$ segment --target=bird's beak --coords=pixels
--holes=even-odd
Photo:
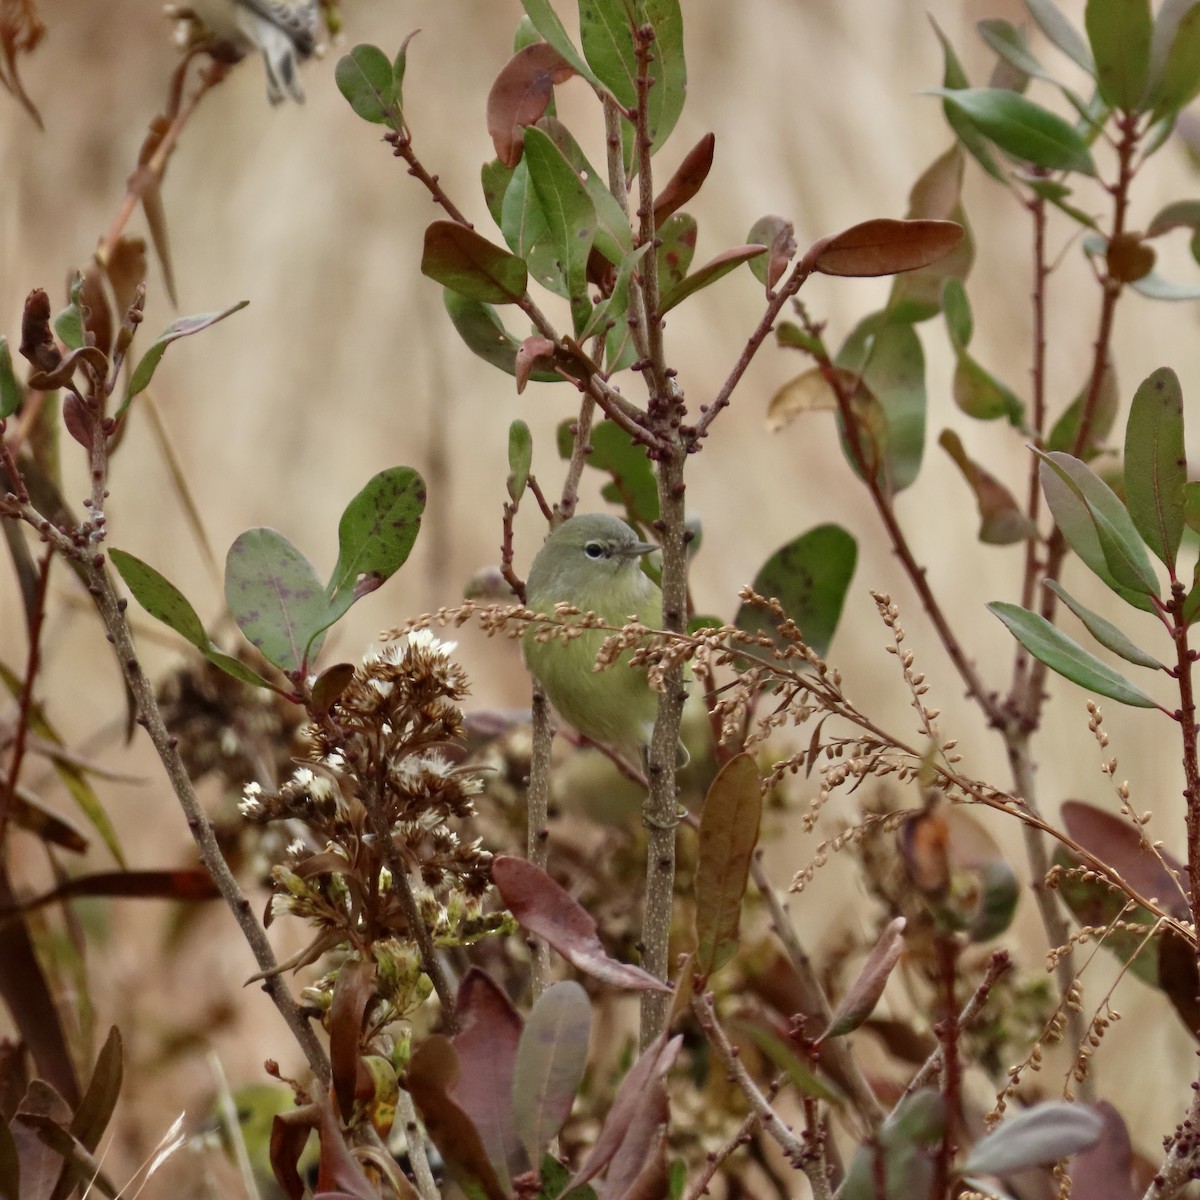
[[[624,553],[631,558],[639,557],[661,549],[658,545],[639,541],[633,543],[625,549]]]

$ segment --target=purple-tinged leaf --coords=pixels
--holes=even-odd
[[[479,1133],[468,1115],[450,1095],[461,1075],[461,1067],[455,1047],[449,1039],[441,1035],[433,1035],[423,1040],[414,1050],[405,1078],[408,1089],[423,1118],[426,1130],[446,1163],[449,1173],[470,1196],[481,1192],[489,1200],[507,1200],[507,1193],[501,1185],[491,1164]]]
[[[1128,1130],[1118,1110],[1108,1100],[1099,1100],[1092,1106],[1103,1122],[1104,1132],[1095,1144],[1074,1157],[1069,1168],[1072,1194],[1092,1200],[1135,1200],[1133,1173],[1133,1150]]]
[[[818,1037],[818,1042],[845,1035],[857,1028],[871,1015],[881,996],[888,979],[903,951],[906,919],[898,916],[887,925],[863,966],[856,980],[843,997],[830,1019],[829,1027]]]
[[[1051,1164],[1076,1154],[1096,1144],[1104,1131],[1104,1121],[1094,1108],[1056,1100],[1038,1104],[1004,1121],[975,1145],[959,1170],[964,1175],[998,1175],[1027,1167]]]
[[[661,1079],[654,1078],[648,1084],[637,1122],[632,1123],[612,1160],[604,1183],[603,1196],[615,1200],[667,1200],[667,1179],[665,1145],[665,1135],[669,1119],[669,1102],[666,1089]]]
[[[510,1191],[513,1176],[529,1168],[513,1119],[513,1081],[523,1021],[507,996],[482,969],[472,966],[462,978],[455,1005],[459,1028],[452,1041],[463,1071],[447,1093],[475,1125],[490,1161],[505,1191]]]
[[[675,1061],[683,1040],[681,1034],[667,1041],[664,1033],[649,1045],[623,1079],[594,1144],[583,1164],[563,1190],[564,1195],[589,1181],[604,1169],[622,1147],[631,1129],[644,1127],[650,1123],[650,1113],[656,1102],[650,1085],[664,1077]]]
[[[544,940],[578,969],[613,986],[637,990],[671,991],[667,985],[642,969],[610,958],[599,941],[596,923],[589,913],[543,870],[526,860],[510,856],[497,856],[492,863],[492,878],[505,904],[524,928]]]
[[[562,1127],[570,1113],[586,1067],[591,1021],[590,1003],[582,986],[571,980],[553,985],[545,991],[534,1006],[520,1036],[512,1085],[512,1107],[516,1131],[532,1164],[540,1162],[542,1152]]]

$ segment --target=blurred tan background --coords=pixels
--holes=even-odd
[[[392,52],[412,29],[405,107],[419,155],[482,230],[495,236],[478,190],[478,166],[493,156],[483,120],[487,87],[509,54],[517,0],[346,0],[344,43],[305,67],[306,106],[267,107],[260,61],[251,57],[203,103],[171,162],[164,190],[181,305],[174,312],[152,267],[145,339],[177,317],[248,299],[251,306],[211,331],[171,346],[152,388],[219,556],[243,528],[267,523],[289,536],[325,574],[336,556],[336,517],[374,472],[397,463],[419,468],[431,484],[425,530],[406,569],[352,612],[326,653],[354,659],[381,628],[458,597],[469,573],[498,558],[507,424],[518,415],[535,431],[535,470],[551,492],[561,478],[552,429],[572,409],[569,389],[535,385],[518,398],[510,380],[467,353],[443,314],[440,290],[418,273],[422,228],[438,213],[372,128],[354,117],[332,83],[337,56],[359,40]],[[998,0],[691,0],[685,7],[690,102],[658,165],[662,180],[705,131],[716,133],[716,167],[690,209],[701,225],[697,263],[740,241],[758,216],[777,211],[795,221],[799,245],[869,217],[904,215],[910,183],[951,141],[937,101],[918,92],[941,82],[941,54],[926,15],[935,16],[980,84],[992,62],[972,28],[981,17],[1023,18],[1023,6]],[[772,437],[763,424],[768,397],[805,364],[767,345],[691,468],[689,498],[706,531],[693,582],[700,610],[732,616],[737,591],[777,546],[813,524],[838,519],[860,540],[860,560],[832,658],[845,671],[848,693],[906,735],[914,722],[867,589],[890,590],[903,609],[909,639],[970,773],[1008,784],[1001,747],[967,705],[838,450],[830,419],[813,416]],[[42,135],[7,96],[0,96],[0,326],[15,344],[25,293],[43,285],[59,307],[68,273],[85,262],[117,210],[148,121],[161,109],[177,51],[155,0],[44,0],[48,38],[22,71],[48,127]],[[1020,549],[977,548],[975,505],[935,439],[948,423],[992,471],[1023,482],[1026,452],[1011,428],[973,423],[953,409],[943,329],[923,326],[930,399],[925,473],[898,505],[915,547],[989,681],[1006,688],[1013,645],[982,604],[1016,597]],[[287,1054],[286,1034],[258,994],[238,991],[251,965],[231,922],[215,911],[207,961],[175,963],[170,979],[145,977],[162,929],[152,907],[116,906],[106,957],[96,962],[102,1023],[119,1014],[141,1063],[198,1005],[237,1004],[217,1043],[233,1081],[258,1079],[262,1058]],[[1020,393],[1028,382],[1029,225],[1018,205],[968,165],[967,208],[981,249],[968,289],[977,318],[973,352]],[[220,613],[221,593],[189,532],[161,453],[144,422],[135,421],[112,478],[111,542],[154,563],[192,598],[206,621]],[[1131,1091],[1120,1050],[1136,1045],[1140,1077],[1157,1081],[1139,1101],[1147,1151],[1184,1104],[1191,1045],[1156,997],[1130,981],[1116,1003],[1131,1016],[1113,1035],[1113,1059],[1100,1056],[1100,1090]],[[693,406],[715,392],[761,311],[761,289],[743,269],[670,315],[668,349]],[[120,716],[121,693],[95,622],[77,612],[52,624],[46,639],[49,714],[78,743]],[[1196,305],[1156,305],[1132,295],[1121,305],[1118,368],[1123,397],[1155,366],[1174,365],[1193,398],[1200,392]],[[1108,725],[1138,806],[1159,813],[1155,835],[1178,844],[1180,776],[1173,732],[1159,716],[1108,707]],[[146,778],[143,787],[104,789],[132,864],[151,867],[179,860],[187,833],[143,746],[129,754],[114,738],[102,761]],[[1086,373],[1098,299],[1070,230],[1056,222],[1051,243],[1065,260],[1052,282],[1051,401],[1055,413],[1075,394]],[[1071,796],[1111,806],[1078,688],[1060,686],[1042,739],[1041,800],[1050,811]],[[210,1090],[200,1058],[164,1078],[147,1069],[127,1099],[124,1152],[146,1145],[177,1110]],[[816,946],[846,926],[861,932],[872,920],[850,871],[835,863],[793,909]],[[527,683],[514,649],[465,630],[459,638],[478,704],[527,704]],[[803,293],[835,342],[887,296],[887,282],[817,279]],[[1197,192],[1196,171],[1173,149],[1156,159],[1137,192],[1131,224],[1141,228],[1164,202]],[[23,623],[14,589],[0,584],[0,655],[12,667],[24,661]],[[579,80],[561,90],[564,115],[582,120],[594,162],[601,134]],[[772,854],[781,883],[812,853],[800,838]],[[1168,242],[1162,269],[1174,278],[1196,278],[1182,242]],[[532,511],[519,522],[518,564],[527,564],[542,536]],[[1105,603],[1074,566],[1067,579],[1087,601]],[[161,671],[181,654],[155,645],[146,655]],[[1192,404],[1191,452],[1200,451],[1200,412]],[[1038,38],[1034,45],[1056,69],[1071,70]],[[1019,855],[1017,830],[989,825]],[[29,881],[42,879],[40,864],[24,854]],[[1020,918],[1037,947],[1031,903]],[[599,502],[591,479],[583,508]]]

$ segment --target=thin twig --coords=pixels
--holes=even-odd
[[[405,1088],[400,1088],[397,1099],[397,1114],[402,1122],[405,1131],[408,1147],[408,1154],[418,1192],[423,1200],[439,1200],[440,1194],[429,1163],[426,1149],[411,1096]]]

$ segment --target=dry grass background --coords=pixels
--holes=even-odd
[[[335,652],[353,658],[380,628],[455,597],[471,571],[497,558],[507,424],[519,415],[535,430],[535,469],[552,488],[558,469],[551,431],[571,406],[566,390],[534,386],[525,395],[462,348],[442,311],[439,290],[419,274],[420,231],[435,211],[370,128],[354,118],[332,84],[339,47],[304,71],[308,104],[268,109],[258,61],[248,61],[205,101],[172,160],[164,192],[183,313],[210,310],[247,298],[251,307],[215,329],[171,348],[153,389],[218,555],[247,526],[274,525],[327,571],[336,553],[336,519],[347,499],[377,470],[400,463],[420,468],[432,484],[426,527],[408,567],[341,625]],[[709,129],[717,135],[716,169],[691,209],[700,221],[699,261],[743,238],[756,217],[774,211],[794,219],[799,244],[871,216],[903,214],[910,182],[950,140],[936,101],[916,93],[940,81],[941,57],[925,12],[934,14],[979,80],[989,68],[972,26],[981,17],[1021,18],[1021,5],[993,0],[693,0],[685,6],[690,99],[661,171]],[[772,437],[764,429],[765,401],[802,364],[768,347],[758,359],[690,474],[690,503],[705,522],[705,548],[695,563],[695,591],[702,609],[730,615],[737,590],[775,547],[806,527],[836,518],[860,539],[860,562],[834,654],[852,694],[907,734],[911,715],[866,589],[890,589],[905,613],[910,642],[974,774],[1006,782],[1002,751],[962,696],[836,447],[830,422],[815,417]],[[85,261],[116,210],[148,120],[160,109],[176,57],[154,0],[45,0],[49,37],[24,72],[48,126],[44,135],[0,96],[0,327],[15,335],[24,294],[43,285],[59,300],[68,271]],[[116,1154],[130,1162],[184,1105],[201,1105],[212,1088],[199,1056],[159,1067],[162,1050],[181,1030],[205,1026],[235,1083],[258,1078],[263,1057],[287,1055],[286,1034],[258,993],[239,991],[251,961],[225,914],[212,911],[186,957],[163,965],[160,913],[117,904],[93,962],[101,1027],[118,1018],[129,1042],[131,1074]],[[491,154],[482,116],[488,84],[507,56],[517,0],[345,0],[346,45],[369,40],[392,50],[414,27],[405,105],[420,155],[485,228],[477,169]],[[930,327],[928,469],[899,504],[916,549],[988,678],[1005,687],[1012,644],[981,605],[1015,595],[1019,549],[978,549],[974,505],[933,439],[947,423],[998,473],[1024,468],[1021,440],[1008,429],[970,424],[953,409],[941,332]],[[78,604],[60,608],[48,632],[46,697],[53,720],[76,743],[107,729],[98,754],[107,765],[143,776],[141,787],[102,789],[134,865],[178,862],[187,842],[183,823],[143,746],[128,752],[112,734],[121,694],[96,625]],[[1015,206],[970,168],[967,201],[982,251],[969,287],[977,317],[974,351],[1020,391],[1028,376],[1028,226]],[[220,612],[220,591],[188,529],[161,453],[144,422],[135,422],[112,479],[111,542],[148,559],[184,588],[207,620]],[[1135,1113],[1147,1152],[1185,1100],[1191,1045],[1154,996],[1131,981],[1117,1002],[1130,1013],[1100,1061],[1100,1091]],[[747,271],[737,273],[671,315],[669,350],[694,405],[714,392],[756,318],[762,296]],[[1156,365],[1173,364],[1194,398],[1200,390],[1195,306],[1154,306],[1133,296],[1123,305],[1118,359],[1124,396]],[[1158,812],[1157,837],[1180,841],[1179,770],[1171,733],[1155,714],[1109,712],[1109,725],[1137,804]],[[1043,804],[1074,796],[1110,805],[1078,690],[1062,685],[1041,743]],[[1074,246],[1053,284],[1052,397],[1061,409],[1085,375],[1097,299]],[[832,866],[794,912],[815,945],[872,920],[851,873]],[[461,652],[480,704],[524,704],[527,684],[513,648],[463,632]],[[804,296],[838,336],[886,296],[886,282],[815,280]],[[1195,170],[1171,152],[1147,174],[1132,224],[1196,187]],[[23,661],[22,621],[15,591],[0,586],[0,653],[11,666]],[[151,333],[175,319],[152,269],[146,329]],[[780,880],[812,849],[797,839],[773,852]],[[528,562],[541,536],[533,517],[520,523],[519,561]],[[563,108],[592,122],[579,84],[564,89]],[[1023,905],[1029,964],[1040,960],[1032,905]],[[18,846],[23,879],[43,878],[32,846]],[[191,1188],[186,1167],[147,1194]],[[180,656],[156,644],[145,652],[157,670]],[[1019,855],[1016,829],[995,830]],[[60,571],[55,596],[74,592]]]

